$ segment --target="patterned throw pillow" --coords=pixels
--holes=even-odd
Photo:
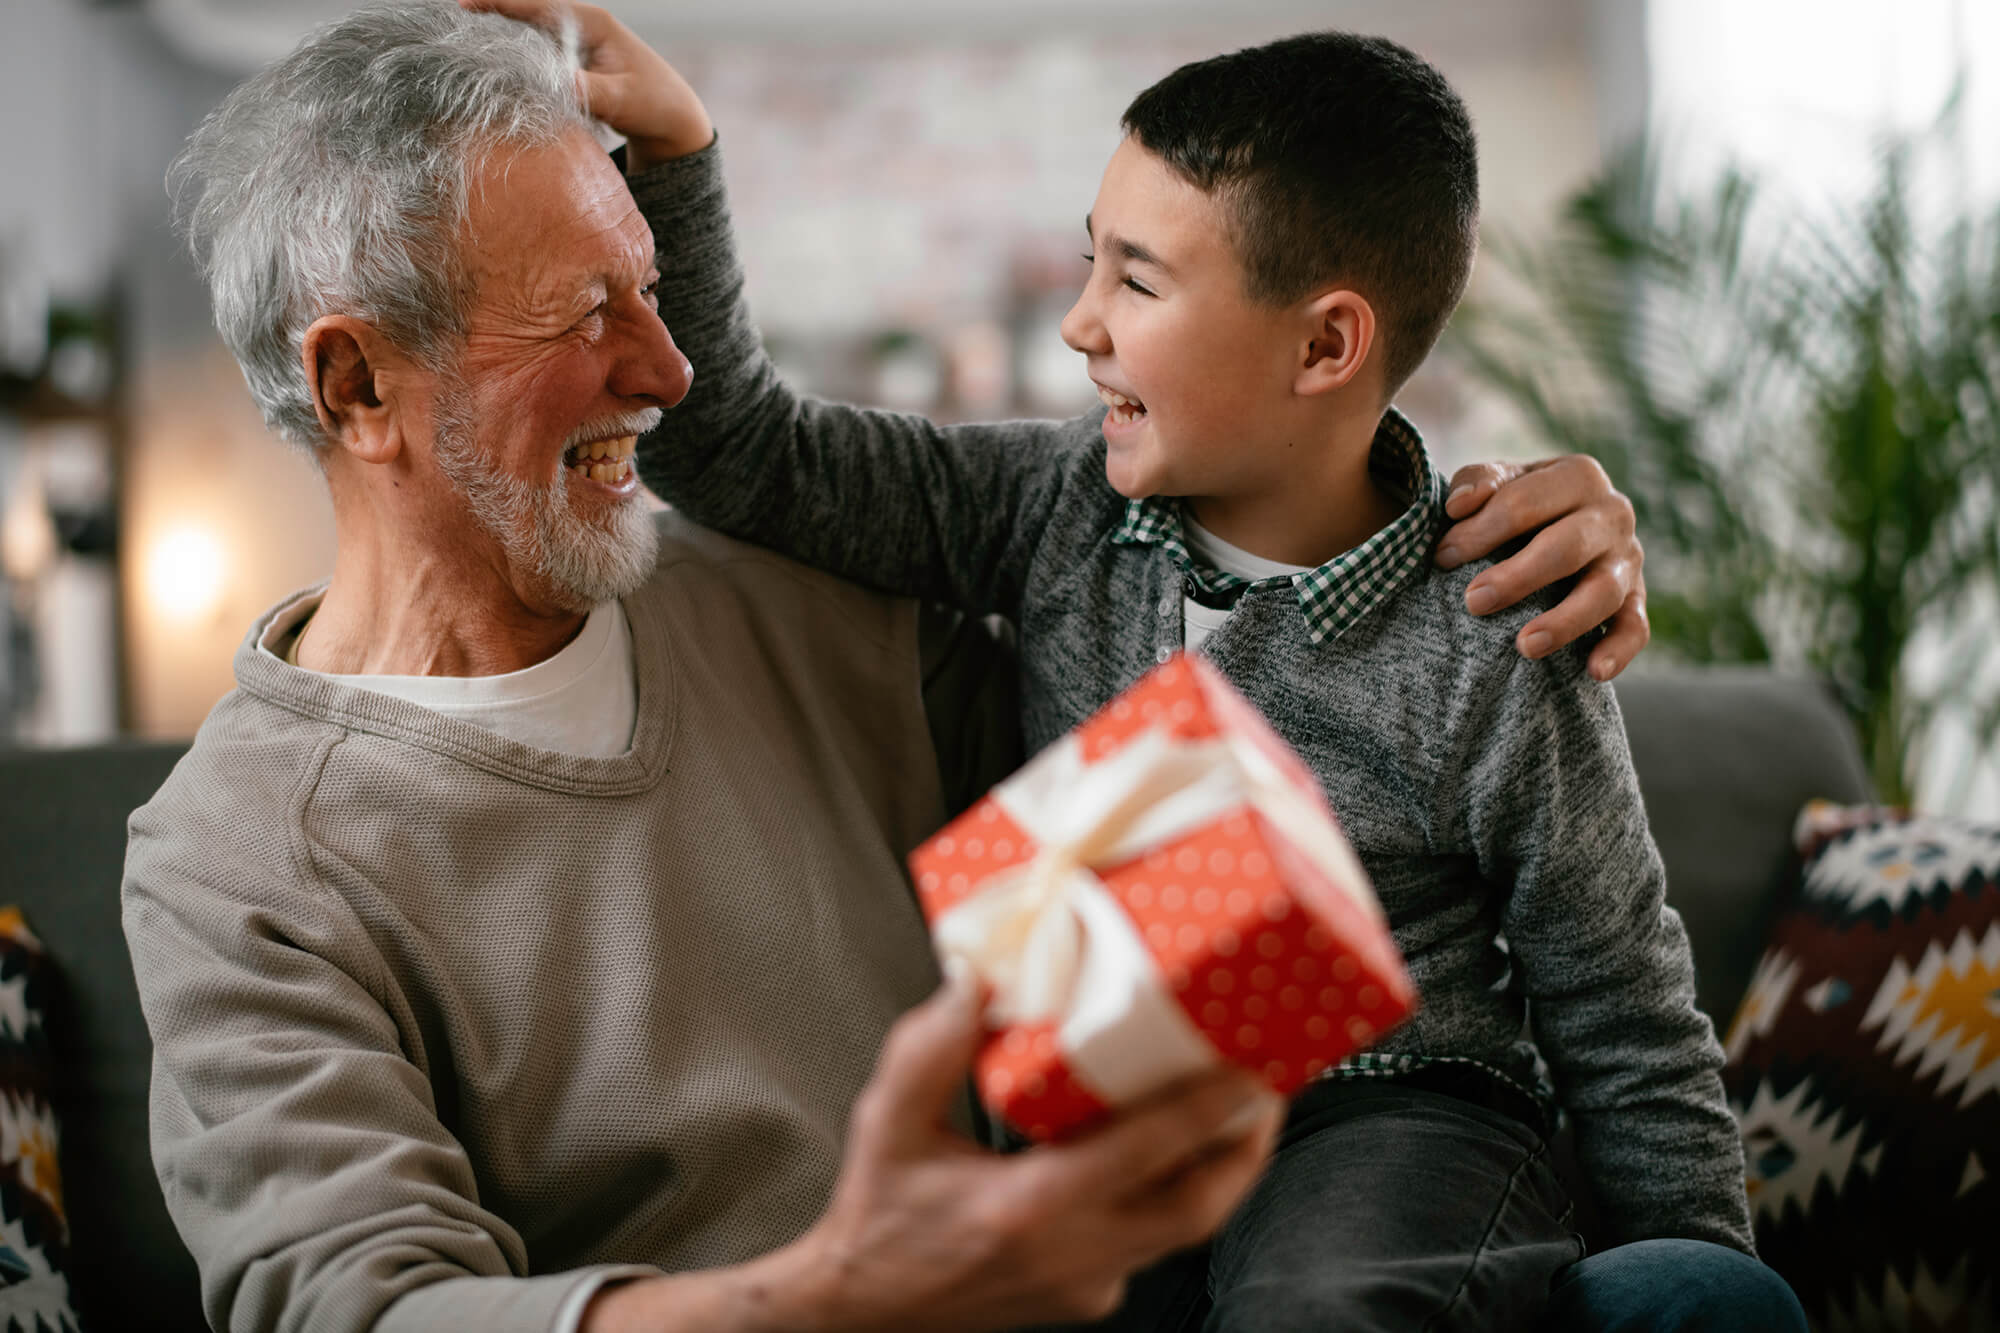
[[[30,932],[16,907],[0,907],[0,1331],[7,1333],[78,1333],[65,1270],[69,1243],[57,1165],[58,1131],[49,1096],[54,1066],[45,1025],[47,993],[53,979],[52,966],[40,941]]]
[[[1825,1330],[2000,1330],[2000,827],[1815,805],[1800,818],[1800,850],[1806,859],[1801,895],[1778,920],[1727,1039],[1726,1086],[1744,1138],[1751,1204],[1760,1254],[1793,1285],[1816,1326]]]

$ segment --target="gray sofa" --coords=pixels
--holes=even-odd
[[[19,902],[62,969],[66,981],[53,1020],[59,1060],[56,1093],[63,1131],[61,1168],[72,1234],[72,1289],[87,1331],[202,1329],[194,1268],[172,1229],[148,1161],[145,1112],[149,1049],[117,917],[126,815],[158,786],[180,753],[179,745],[132,745],[68,751],[0,751],[0,901]],[[1830,698],[1814,682],[1755,670],[1712,669],[1629,678],[1617,686],[1650,818],[1668,868],[1670,897],[1688,922],[1698,968],[1698,1000],[1724,1028],[1760,954],[1765,926],[1791,880],[1790,825],[1808,797],[1866,800],[1868,785],[1852,730]]]

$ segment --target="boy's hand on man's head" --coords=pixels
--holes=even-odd
[[[1516,642],[1524,657],[1541,658],[1604,623],[1608,633],[1589,655],[1588,670],[1600,682],[1617,676],[1650,641],[1643,570],[1643,551],[1637,538],[1632,505],[1612,484],[1600,464],[1585,455],[1573,454],[1532,463],[1480,463],[1461,468],[1451,479],[1445,512],[1456,521],[1446,532],[1435,555],[1439,566],[1449,569],[1478,558],[1519,537],[1536,534],[1521,551],[1482,572],[1467,589],[1467,610],[1481,616],[1515,604],[1527,595],[1573,575],[1581,575],[1567,598],[1523,627]]]
[[[465,10],[496,13],[554,32],[561,32],[566,18],[574,20],[582,65],[577,83],[588,113],[627,139],[626,172],[633,174],[707,147],[714,138],[713,124],[695,92],[669,63],[602,7],[559,0],[458,0]]]

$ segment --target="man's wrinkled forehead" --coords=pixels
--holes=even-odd
[[[594,287],[642,280],[656,261],[652,233],[615,166],[588,136],[580,132],[551,147],[495,150],[473,175],[463,242],[467,275],[480,297],[499,296],[525,309],[554,311],[575,303]]]

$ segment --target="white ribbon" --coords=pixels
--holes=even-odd
[[[981,888],[935,920],[932,933],[947,968],[969,970],[989,986],[988,1021],[996,1027],[1054,1021],[1059,1046],[1074,1077],[1106,1104],[1124,1104],[1217,1062],[1216,1053],[1168,992],[1150,951],[1094,870],[1120,865],[1248,806],[1257,810],[1379,922],[1381,913],[1351,852],[1319,806],[1301,792],[1257,746],[1237,736],[1182,742],[1158,726],[1138,734],[1111,757],[1088,764],[1076,736],[1065,737],[992,792],[996,802],[1041,848],[1032,860],[989,877]]]

